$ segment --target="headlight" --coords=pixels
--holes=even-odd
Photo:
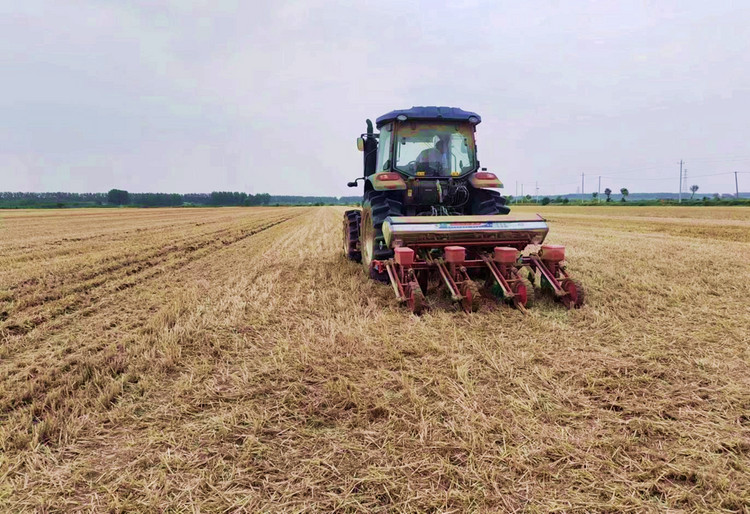
[[[479,118],[478,118],[475,116],[470,116],[468,119],[469,122],[473,124],[477,124],[479,122]]]
[[[398,114],[397,119],[398,121],[403,122],[407,120],[407,116],[403,114],[399,115]]]

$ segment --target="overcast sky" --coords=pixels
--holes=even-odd
[[[365,128],[365,121],[393,109],[422,105],[454,105],[483,115],[478,135],[480,161],[506,183],[506,194],[514,194],[517,180],[532,194],[537,180],[542,194],[575,193],[584,172],[586,193],[596,189],[602,174],[602,189],[628,187],[630,191],[677,191],[680,158],[685,159],[690,184],[699,184],[701,193],[734,191],[734,171],[750,171],[750,3],[737,1],[574,2],[496,1],[410,2],[382,0],[376,2],[173,0],[0,0],[0,191],[52,191],[97,192],[116,187],[135,192],[208,192],[215,190],[342,196],[361,193],[345,184],[361,174],[361,157],[354,140]],[[740,190],[750,191],[750,174],[740,175]]]

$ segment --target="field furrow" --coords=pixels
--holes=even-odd
[[[198,237],[185,238],[156,249],[150,248],[139,248],[137,252],[122,257],[108,258],[98,265],[96,261],[91,262],[81,271],[76,272],[70,268],[60,271],[58,275],[48,275],[41,279],[34,277],[9,288],[11,296],[5,300],[4,316],[6,323],[0,326],[0,336],[23,334],[52,319],[90,307],[114,292],[121,291],[152,279],[169,270],[177,270],[189,262],[206,257],[221,247],[230,245],[290,219],[288,214],[267,219],[257,220],[246,226],[220,230]]]
[[[63,227],[63,214],[20,217],[28,242],[11,217],[5,218],[0,240],[17,239],[14,252],[28,243],[12,271],[0,277],[6,315],[0,361],[0,506],[6,511],[221,512],[496,512],[747,511],[750,489],[750,271],[746,239],[726,236],[748,220],[743,211],[721,212],[712,221],[708,208],[637,214],[619,207],[574,211],[550,208],[551,241],[568,246],[569,270],[587,286],[588,305],[572,313],[543,297],[527,316],[488,298],[479,313],[467,316],[439,297],[420,318],[407,313],[394,298],[391,287],[367,280],[360,265],[345,260],[340,249],[342,208],[286,209],[169,209],[133,212],[129,225],[119,212],[70,213],[73,226],[56,237],[45,226]],[[81,253],[47,253],[47,242],[81,233]],[[39,316],[48,318],[23,332],[7,330]],[[88,224],[118,226],[106,238]],[[39,262],[60,276],[45,280]]]

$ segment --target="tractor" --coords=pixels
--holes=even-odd
[[[346,210],[343,221],[343,250],[350,260],[361,261],[367,274],[374,280],[391,283],[398,298],[417,314],[422,311],[429,278],[438,274],[452,299],[469,312],[479,309],[480,288],[476,281],[483,280],[504,299],[523,310],[533,302],[534,290],[532,282],[538,273],[541,286],[552,291],[569,307],[582,305],[583,293],[579,283],[567,276],[564,261],[564,247],[545,244],[537,255],[522,256],[520,252],[530,245],[542,243],[548,232],[546,221],[540,215],[512,216],[504,198],[496,189],[504,187],[496,175],[479,166],[475,136],[481,117],[476,113],[453,107],[431,106],[392,111],[376,119],[377,134],[368,118],[366,132],[357,139],[357,147],[363,153],[364,175],[347,185],[355,188],[361,180],[364,184],[362,210]],[[521,274],[522,268],[527,268],[526,277]]]

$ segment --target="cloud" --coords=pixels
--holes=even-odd
[[[344,184],[361,173],[361,158],[353,141],[364,129],[364,120],[396,108],[433,104],[460,106],[483,114],[479,137],[481,160],[508,183],[538,180],[548,194],[576,190],[553,188],[551,184],[577,181],[581,172],[595,175],[664,163],[651,177],[674,172],[673,162],[691,154],[704,160],[692,173],[724,171],[742,161],[718,162],[728,156],[750,158],[744,138],[746,121],[740,117],[750,101],[750,70],[741,65],[749,49],[746,27],[750,11],[729,4],[694,2],[642,4],[464,1],[445,6],[430,2],[343,3],[318,0],[273,2],[201,1],[124,2],[85,0],[66,2],[31,0],[0,3],[0,27],[4,41],[0,62],[0,190],[104,191],[114,186],[136,191],[204,191],[233,189],[294,194],[353,194]],[[636,181],[609,184],[637,191],[674,189],[672,182]],[[719,178],[701,183],[701,190],[730,190]]]

